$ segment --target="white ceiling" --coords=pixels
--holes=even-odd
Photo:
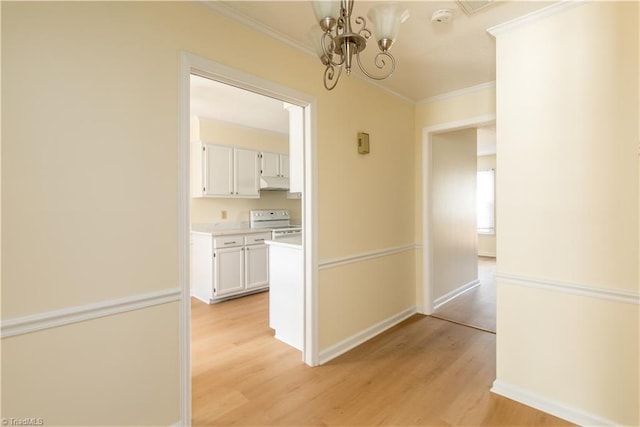
[[[282,101],[207,79],[193,74],[191,78],[190,107],[192,116],[213,119],[258,129],[287,134],[289,130],[289,114]]]
[[[469,16],[453,1],[400,1],[409,11],[410,17],[401,27],[398,39],[391,50],[397,61],[396,72],[389,79],[374,82],[361,75],[357,69],[350,78],[360,77],[393,92],[410,101],[418,102],[439,95],[495,80],[495,42],[485,29],[534,11],[554,3],[547,1],[497,1],[485,8]],[[280,101],[193,75],[191,87],[191,114],[242,125],[282,133],[288,133],[288,114]],[[316,23],[310,1],[205,1],[204,3],[215,11],[262,32],[309,54],[315,56],[311,42],[306,33]],[[432,12],[447,8],[454,16],[449,24],[435,24],[431,22]],[[364,15],[375,2],[355,0],[353,16]],[[372,40],[364,52],[363,64],[372,64],[372,55],[378,51]],[[309,77],[321,81],[324,68],[318,60],[317,75]]]
[[[392,76],[377,83],[411,101],[420,101],[435,96],[495,80],[495,40],[486,32],[488,28],[532,12],[553,3],[549,1],[498,1],[470,16],[465,13],[455,1],[399,1],[410,12],[410,18],[401,26],[399,35],[391,50],[397,61],[397,68]],[[310,1],[206,1],[207,5],[219,12],[288,43],[315,56],[312,44],[307,35],[308,30],[316,23]],[[453,20],[447,24],[434,24],[431,20],[433,12],[441,9],[449,9],[453,14]],[[375,2],[355,0],[353,16],[364,16]],[[373,64],[373,56],[378,50],[372,39],[364,52],[363,64]],[[316,77],[320,82],[324,69],[318,59],[318,71]],[[361,74],[359,69],[352,74]]]

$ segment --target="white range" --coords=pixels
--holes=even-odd
[[[272,239],[275,240],[286,237],[290,237],[301,236],[302,232],[301,226],[295,225],[291,225],[290,211],[286,209],[268,209],[264,210],[250,210],[250,227],[253,229],[269,229],[272,233]]]

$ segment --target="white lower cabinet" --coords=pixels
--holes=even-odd
[[[264,244],[246,246],[244,255],[245,263],[245,285],[246,289],[253,289],[262,288],[268,285],[268,247]]]
[[[263,241],[270,238],[270,233],[256,233],[244,235],[220,236],[214,236],[210,233],[192,232],[192,266],[191,287],[193,296],[205,302],[210,303],[268,288],[268,250]]]
[[[245,289],[244,282],[244,260],[245,248],[242,246],[233,248],[217,249],[213,252],[214,260],[214,265],[213,298],[237,294]]]

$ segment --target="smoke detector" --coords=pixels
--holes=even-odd
[[[451,10],[445,9],[441,9],[434,12],[433,12],[431,20],[433,23],[442,24],[449,24],[453,17],[453,14]]]

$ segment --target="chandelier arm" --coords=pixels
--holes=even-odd
[[[375,56],[374,63],[377,68],[381,70],[387,66],[387,62],[386,62],[384,57],[390,58],[390,65],[391,69],[385,74],[377,76],[368,72],[365,67],[361,64],[360,53],[356,54],[357,62],[360,69],[366,76],[372,79],[377,80],[382,80],[387,78],[392,75],[395,70],[396,63],[394,57],[388,52],[380,52]]]
[[[335,88],[340,78],[343,67],[338,67],[338,71],[336,75],[335,71],[335,67],[331,64],[327,64],[326,69],[325,67],[324,77],[323,81],[325,89],[330,91]]]
[[[341,66],[345,60],[344,56],[339,56],[334,54],[335,46],[335,38],[328,32],[323,34],[321,41],[323,52],[327,60],[327,62],[336,67]],[[329,47],[328,49],[325,42],[328,37],[330,41]],[[341,58],[341,61],[338,62],[334,61],[335,56]]]
[[[358,16],[355,20],[354,22],[359,25],[361,25],[361,29],[356,32],[367,40],[372,36],[372,33],[366,26],[367,23],[365,18],[361,16]]]

